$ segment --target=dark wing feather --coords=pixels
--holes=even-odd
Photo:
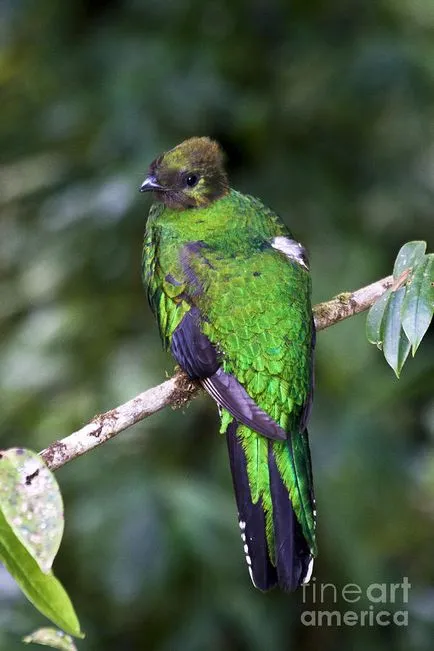
[[[285,440],[287,437],[287,433],[264,411],[259,407],[235,377],[226,373],[220,368],[212,376],[201,380],[202,385],[221,407],[227,409],[235,418],[248,427],[268,438],[279,440]]]
[[[202,333],[199,326],[200,314],[198,308],[192,307],[185,315],[173,334],[171,344],[171,352],[179,364],[192,379],[198,379],[206,377],[215,373],[219,367],[216,350],[207,336]]]
[[[286,440],[287,433],[264,411],[258,406],[235,377],[224,372],[219,366],[218,355],[214,346],[207,336],[200,331],[200,313],[197,307],[192,307],[185,315],[173,334],[171,342],[171,352],[176,360],[192,379],[200,379],[203,386],[214,399],[220,407],[227,409],[235,418],[248,427],[268,438],[280,440]]]

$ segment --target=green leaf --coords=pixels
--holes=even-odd
[[[46,574],[41,571],[40,567],[15,535],[0,510],[0,560],[18,584],[23,592],[36,608],[56,625],[75,637],[83,637],[78,620],[70,600],[62,585],[54,576],[51,571]]]
[[[383,343],[383,329],[384,331],[383,322],[384,314],[388,304],[391,295],[391,291],[389,288],[371,307],[368,313],[366,325],[366,334],[369,342],[376,345],[380,349],[382,349]]]
[[[414,355],[422,340],[430,324],[434,310],[434,254],[425,255],[421,262],[415,268],[411,277],[410,283],[408,283],[401,314],[403,328],[412,346],[412,354]]]
[[[411,345],[401,325],[401,311],[406,289],[403,287],[391,293],[384,315],[384,332],[383,349],[386,360],[393,370],[398,378],[404,363],[408,356]]]
[[[424,256],[426,248],[426,242],[422,241],[412,241],[403,245],[398,253],[394,266],[393,275],[396,281],[406,269],[411,268],[418,264]]]
[[[29,635],[23,638],[23,642],[28,643],[34,643],[47,646],[64,651],[77,651],[77,648],[72,638],[63,632],[57,629],[46,627],[48,628],[41,628]]]
[[[0,456],[0,507],[6,520],[16,536],[36,561],[43,572],[49,572],[63,536],[64,520],[62,498],[57,482],[39,455],[31,451],[17,448],[4,451]]]

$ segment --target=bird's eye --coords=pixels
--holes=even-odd
[[[199,176],[196,174],[191,173],[193,174],[188,174],[185,178],[185,184],[189,187],[193,187],[197,184],[199,180]]]

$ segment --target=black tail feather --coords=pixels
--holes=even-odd
[[[264,511],[260,499],[256,504],[252,503],[245,453],[237,434],[238,421],[233,421],[227,428],[227,441],[234,488],[238,510],[240,530],[247,562],[253,583],[259,589],[266,591],[278,584],[283,590],[292,591],[308,579],[311,571],[312,556],[292,506],[288,491],[282,480],[274,454],[272,441],[268,441],[268,461],[271,497],[273,506],[273,521],[275,552],[275,566],[271,563],[267,543]]]
[[[273,523],[275,544],[276,564],[279,585],[283,590],[293,591],[308,578],[311,570],[310,564],[313,559],[292,506],[288,491],[282,480],[275,458],[272,446],[269,446],[268,459],[270,486],[273,508]]]
[[[261,590],[266,591],[275,586],[277,582],[277,575],[275,567],[271,563],[269,557],[265,529],[265,516],[260,499],[257,504],[252,503],[249,483],[247,473],[247,468],[244,450],[236,434],[238,423],[234,421],[227,427],[227,441],[234,488],[238,510],[240,530],[247,562],[252,580],[255,586]]]

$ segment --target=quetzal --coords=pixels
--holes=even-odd
[[[156,202],[151,206],[145,234],[143,253],[143,273],[150,305],[157,319],[164,346],[191,378],[197,379],[218,405],[221,418],[221,432],[226,435],[244,552],[253,584],[262,591],[277,585],[286,590],[293,590],[310,579],[316,549],[315,534],[316,516],[308,436],[306,427],[312,402],[314,331],[310,299],[311,285],[308,261],[305,250],[293,237],[279,217],[257,199],[230,188],[221,149],[215,141],[202,137],[187,140],[154,160],[140,190],[154,192]]]

